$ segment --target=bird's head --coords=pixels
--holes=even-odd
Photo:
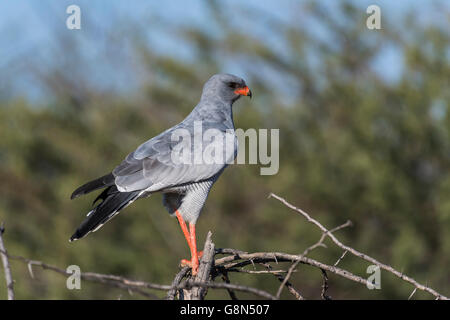
[[[242,96],[252,97],[252,93],[248,87],[243,79],[234,75],[228,74],[216,74],[211,77],[205,84],[203,88],[202,99],[209,99],[213,98],[218,97],[222,100],[232,103],[238,99]]]

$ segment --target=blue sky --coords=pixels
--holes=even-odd
[[[161,21],[158,28],[154,29],[154,24],[149,23],[148,40],[159,52],[172,54],[181,59],[188,57],[189,52],[165,31],[165,21],[182,26],[195,26],[210,28],[211,24],[208,20],[207,9],[202,0],[180,1],[160,1],[138,0],[129,1],[119,0],[19,0],[1,0],[0,5],[0,48],[1,52],[0,71],[5,70],[14,73],[14,66],[20,65],[23,56],[32,61],[32,57],[45,57],[49,55],[54,41],[55,27],[64,29],[68,37],[79,37],[86,55],[95,55],[102,38],[102,30],[109,30],[116,27],[119,31],[127,21],[137,21],[144,29],[147,21]],[[255,24],[245,18],[245,10],[257,10],[269,12],[278,19],[285,21],[295,21],[298,16],[298,4],[304,1],[286,0],[277,1],[259,0],[231,0],[220,2],[225,4],[222,8],[233,23],[256,36],[265,36],[264,26],[259,25],[255,30]],[[450,1],[400,0],[394,1],[390,0],[378,1],[354,0],[363,9],[372,3],[381,6],[383,16],[388,16],[392,22],[399,19],[411,10],[416,10],[418,23],[434,23],[443,17],[442,12],[433,7],[434,2],[442,6],[450,13]],[[396,50],[386,50],[375,66],[381,70],[388,81],[394,79],[401,69],[401,60]],[[66,9],[71,4],[80,5],[82,12],[82,31],[69,31],[65,29]],[[28,92],[33,92],[32,83],[26,77],[22,78],[16,74],[15,81],[22,81]],[[114,71],[110,70],[100,62],[95,64],[99,75]],[[329,9],[330,15],[334,14],[333,8],[339,2],[335,0],[322,1]],[[0,88],[9,84],[9,80],[0,78]],[[132,83],[131,75],[121,75],[128,83]],[[126,71],[117,70],[117,74],[108,76],[108,78],[121,77],[118,73]]]

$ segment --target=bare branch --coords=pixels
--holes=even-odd
[[[409,297],[410,300],[417,290],[425,291],[440,299],[449,299],[427,286],[421,284],[389,266],[381,263],[374,259],[352,248],[342,244],[335,236],[335,232],[351,225],[350,221],[330,230],[325,227],[302,210],[297,208],[278,196],[271,194],[270,196],[275,198],[290,208],[298,212],[310,222],[319,228],[322,233],[320,239],[314,244],[304,250],[302,254],[297,255],[280,252],[260,252],[250,253],[230,248],[216,249],[211,239],[211,233],[209,232],[206,240],[198,274],[194,278],[189,271],[190,267],[184,267],[178,272],[170,285],[166,285],[128,279],[120,276],[86,272],[79,274],[83,280],[97,282],[135,292],[150,298],[157,298],[154,294],[148,292],[145,290],[158,290],[167,291],[166,299],[174,300],[178,291],[178,299],[204,299],[208,289],[226,289],[231,299],[237,299],[236,292],[244,292],[253,294],[266,299],[279,299],[284,287],[297,299],[304,299],[300,292],[288,281],[300,263],[317,268],[321,271],[323,279],[321,294],[322,299],[331,299],[327,294],[329,278],[328,273],[333,274],[366,286],[371,284],[368,280],[337,266],[348,252],[383,269],[412,284],[415,288]],[[263,290],[231,283],[228,272],[244,272],[250,274],[273,274],[281,283],[275,296]],[[306,256],[317,247],[325,247],[324,242],[328,236],[334,244],[345,251],[333,265],[329,265]],[[31,276],[34,277],[32,267],[36,266],[46,270],[51,270],[65,276],[69,276],[66,270],[35,260],[31,260],[23,257],[9,255],[3,246],[0,250],[3,259],[18,260],[27,264]],[[269,263],[291,263],[288,270],[273,270]],[[224,283],[215,283],[213,278],[221,274]],[[252,265],[254,270],[246,270],[242,268]],[[264,266],[266,270],[257,270],[258,265]],[[215,255],[226,255],[219,258]]]
[[[199,287],[203,287],[219,289],[228,289],[245,292],[254,294],[263,298],[272,300],[276,300],[276,297],[267,292],[263,290],[258,289],[246,286],[232,284],[224,283],[218,283],[206,282],[208,283],[201,282],[187,281],[185,282],[177,288],[181,289],[192,288],[197,286]]]
[[[231,283],[229,278],[228,276],[228,272],[225,270],[221,270],[222,276],[223,281],[228,284],[230,284]],[[229,295],[232,300],[238,300],[238,299],[235,293],[232,289],[227,289]]]
[[[209,231],[207,235],[206,241],[204,246],[203,255],[201,259],[198,273],[194,279],[195,282],[203,282],[205,283],[209,281],[211,272],[211,269],[214,262],[215,249],[214,248],[214,243],[211,241],[212,233]],[[207,287],[194,287],[192,291],[192,295],[191,300],[203,300],[207,292]]]
[[[351,221],[347,221],[347,222],[333,229],[328,232],[323,232],[318,242],[307,248],[301,255],[302,257],[307,255],[310,252],[316,248],[320,246],[325,246],[323,243],[327,235],[327,233],[331,233],[344,228],[352,225]],[[291,276],[293,271],[297,266],[300,261],[301,260],[296,260],[291,266],[288,271],[288,273],[284,280],[281,284],[277,292],[277,298],[279,298],[281,294],[283,288],[286,283]]]
[[[325,270],[321,269],[322,274],[323,278],[323,280],[321,296],[323,300],[331,300],[331,297],[326,294],[329,286],[328,285],[328,278],[327,274]]]
[[[226,271],[233,272],[241,273],[256,274],[271,274],[275,275],[279,274],[288,273],[288,270],[248,270],[240,268],[239,269],[235,268],[233,269],[229,269]],[[296,272],[295,270],[292,272]]]
[[[83,280],[96,282],[111,286],[117,287],[128,290],[134,291],[141,294],[144,292],[146,296],[154,298],[157,297],[141,290],[138,288],[161,290],[166,291],[186,289],[191,289],[197,287],[220,289],[228,289],[250,293],[251,293],[266,299],[275,299],[274,296],[263,290],[240,285],[221,283],[206,282],[190,281],[186,281],[176,286],[158,284],[142,281],[131,280],[120,276],[95,273],[91,272],[81,272],[80,275]],[[71,274],[60,268],[52,265],[47,264],[37,260],[33,260],[20,256],[15,256],[7,254],[4,250],[0,250],[0,252],[7,255],[9,259],[19,261],[39,267],[45,270],[50,270],[65,276],[70,276]],[[178,275],[181,280],[187,272],[189,268],[183,268]]]
[[[391,273],[402,280],[411,284],[418,289],[429,293],[434,296],[438,299],[450,299],[425,285],[420,284],[415,280],[407,276],[390,266],[382,263],[371,257],[352,248],[341,243],[331,232],[315,219],[311,218],[309,214],[286,201],[286,200],[272,193],[268,196],[274,198],[281,202],[286,206],[302,215],[309,222],[315,225],[339,247],[346,251],[347,251],[360,258],[378,266],[382,269],[387,271]]]
[[[283,276],[279,273],[273,273],[276,278],[285,286],[286,286],[289,292],[298,300],[304,300],[304,298],[300,293],[290,282],[286,280],[287,276],[285,277]],[[269,271],[273,270],[272,269],[271,265],[267,263],[264,264],[268,270]],[[293,269],[291,273],[295,271]],[[276,297],[279,299],[279,296]]]
[[[171,287],[172,287],[168,292],[166,299],[169,300],[174,300],[177,290],[177,288],[181,282],[182,280],[187,274],[190,268],[187,266],[185,267],[184,267],[178,272],[173,281]]]
[[[5,278],[7,290],[7,294],[8,300],[14,300],[14,285],[10,266],[8,258],[8,256],[3,240],[3,234],[5,230],[3,221],[0,227],[0,254],[1,256],[4,269]]]
[[[417,290],[417,288],[414,288],[414,289],[408,298],[408,300],[412,300],[411,299]]]
[[[296,255],[278,252],[258,252],[256,253],[247,253],[231,256],[227,256],[216,260],[215,262],[216,266],[222,266],[230,270],[237,267],[240,267],[251,264],[253,262],[261,263],[278,261],[279,262],[294,262],[298,260],[302,263],[325,270],[343,277],[361,284],[367,285],[368,280],[358,276],[346,270],[319,262],[319,261],[300,255]]]
[[[335,266],[337,266],[343,258],[344,258],[348,251],[344,251],[343,253],[339,258],[334,265]]]

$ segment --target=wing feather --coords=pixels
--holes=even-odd
[[[120,192],[128,192],[140,190],[155,191],[175,186],[204,180],[212,177],[223,170],[231,160],[229,159],[216,163],[194,163],[194,156],[191,157],[191,162],[182,161],[172,152],[180,141],[172,139],[172,132],[178,128],[175,127],[147,141],[138,147],[134,152],[130,153],[122,163],[113,170],[113,174],[115,178],[115,182]],[[215,139],[212,141],[204,141],[200,146],[194,143],[193,134],[193,129],[187,128],[182,128],[188,131],[191,139],[191,154],[202,154],[206,147],[219,142]],[[237,139],[235,138],[235,143],[231,155],[234,158],[237,152]],[[230,133],[221,132],[223,140],[221,145],[225,148],[226,134]],[[228,154],[225,149],[224,154]]]

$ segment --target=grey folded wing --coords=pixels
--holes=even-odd
[[[232,132],[233,138],[231,138],[229,133],[222,132],[220,138],[211,139],[200,144],[194,142],[193,131],[188,128],[177,128],[185,131],[181,139],[178,132],[173,132],[177,129],[176,127],[166,131],[142,144],[133,152],[129,154],[123,162],[113,170],[116,185],[121,192],[127,192],[140,190],[144,190],[152,192],[179,185],[205,180],[219,173],[235,158],[237,151],[237,140]],[[215,148],[222,148],[224,156],[222,161],[204,161],[198,162],[196,156],[202,155],[207,147],[209,151]],[[186,150],[191,150],[190,157],[186,157]],[[232,146],[224,141],[229,141],[233,140]],[[187,144],[190,138],[190,144]]]

